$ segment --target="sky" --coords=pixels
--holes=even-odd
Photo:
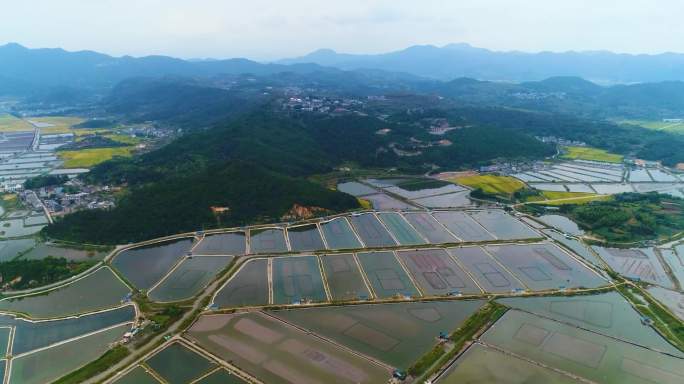
[[[221,58],[244,57],[264,61],[303,55],[320,48],[328,48],[347,53],[383,53],[421,44],[443,45],[464,42],[479,47],[502,51],[516,50],[529,52],[605,50],[628,53],[684,52],[684,1],[677,0],[331,0],[62,0],[0,0],[0,10],[3,15],[0,25],[0,44],[15,42],[32,48],[59,47],[69,50],[93,50],[117,56],[125,55],[140,56],[159,54],[187,58]]]

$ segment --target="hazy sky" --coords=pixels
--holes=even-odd
[[[17,42],[30,47],[62,47],[69,50],[89,49],[116,55],[130,54],[136,56],[162,54],[183,57],[246,57],[263,60],[301,55],[319,48],[331,48],[341,52],[358,53],[386,52],[417,44],[443,45],[454,42],[466,42],[476,46],[497,50],[552,51],[607,49],[618,52],[639,53],[684,52],[684,0],[351,0],[270,0],[0,0],[0,11],[3,15],[0,25],[0,43]]]

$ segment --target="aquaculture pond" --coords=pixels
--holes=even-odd
[[[250,253],[272,253],[287,252],[288,250],[284,234],[284,230],[280,228],[268,228],[264,229],[254,229],[250,230]]]
[[[155,301],[166,302],[177,301],[191,298],[200,292],[213,278],[230,264],[235,256],[193,256],[185,259],[167,276],[155,287],[149,293],[149,297]]]
[[[361,248],[362,246],[352,229],[346,218],[340,217],[321,223],[321,229],[325,237],[329,249],[350,249]]]
[[[543,229],[542,232],[580,256],[587,261],[596,266],[601,267],[603,266],[603,264],[590,248],[586,245],[578,240],[574,238],[569,238],[564,235],[559,233],[554,230],[547,229]]]
[[[221,369],[214,372],[200,380],[195,383],[197,384],[247,384],[246,382],[236,375],[224,369]]]
[[[389,370],[378,366],[361,357],[320,339],[261,312],[203,316],[188,330],[187,337],[215,355],[234,364],[263,382],[271,384],[312,383],[372,384],[387,382],[391,374]]]
[[[360,237],[367,247],[378,247],[393,246],[397,244],[394,241],[391,236],[379,220],[371,212],[366,214],[356,215],[351,216],[351,221]]]
[[[180,343],[176,342],[171,344],[144,362],[156,373],[169,384],[184,384],[189,383],[207,373],[218,365],[197,353]]]
[[[426,212],[418,212],[414,213],[404,213],[404,216],[409,223],[432,244],[447,243],[452,243],[460,241],[449,233],[442,224],[441,224],[432,216]]]
[[[52,289],[25,296],[10,297],[0,300],[0,310],[26,314],[33,318],[41,318],[60,317],[94,311],[119,306],[131,290],[107,267],[101,267],[93,273],[62,286]]]
[[[490,293],[504,293],[521,290],[526,288],[519,280],[512,275],[480,247],[464,247],[460,248],[452,248],[447,251],[458,260],[470,273],[477,281],[481,288]]]
[[[210,234],[205,236],[193,249],[193,254],[200,255],[242,255],[246,253],[246,236],[244,232],[230,232],[232,233]]]
[[[122,273],[126,279],[138,288],[143,290],[151,288],[157,282],[183,257],[188,253],[192,245],[192,239],[183,239],[142,247],[135,248],[126,250],[118,254],[112,261],[112,265]]]
[[[273,258],[272,263],[273,298],[274,304],[290,304],[305,301],[321,302],[327,300],[327,298],[318,262],[318,258],[314,256],[303,256],[299,257],[285,257]]]
[[[287,228],[288,235],[292,251],[312,251],[325,249],[321,234],[318,229],[317,225],[313,224],[297,226]]]
[[[122,377],[114,382],[116,384],[161,384],[152,374],[150,374],[147,370],[141,366],[137,366],[132,370],[127,373]]]
[[[107,250],[94,248],[92,249],[82,249],[41,243],[21,257],[22,260],[30,260],[43,259],[49,256],[60,258],[64,258],[68,260],[75,261],[102,260],[107,254]]]
[[[521,239],[538,238],[542,236],[512,216],[500,210],[484,210],[480,211],[469,212],[468,214],[498,239],[503,239],[510,240]]]
[[[265,305],[269,304],[268,267],[268,259],[253,259],[246,261],[240,268],[217,293],[212,302],[220,308],[225,308],[258,305]]]
[[[492,235],[466,213],[457,211],[452,212],[448,212],[436,212],[433,214],[436,219],[447,228],[450,232],[463,241],[486,241],[495,239],[493,235]]]
[[[410,224],[398,213],[383,212],[376,214],[393,235],[396,240],[402,245],[414,245],[425,244],[426,240],[422,238]]]
[[[370,293],[364,282],[363,278],[353,254],[335,254],[321,257],[322,265],[330,291],[333,300],[353,300],[371,297]]]
[[[575,222],[565,216],[559,215],[549,214],[551,215],[541,215],[538,219],[550,226],[555,228],[565,233],[578,236],[584,233]]]
[[[375,358],[397,368],[406,369],[436,344],[440,333],[450,334],[486,302],[482,300],[464,300],[460,301],[425,302],[345,306],[339,307],[326,307],[276,311],[272,312],[277,317],[332,340],[351,349]]]
[[[420,249],[422,250],[399,251],[397,254],[422,290],[425,295],[469,294],[480,294],[482,292],[477,285],[444,249]]]
[[[20,239],[0,240],[0,262],[4,262],[9,261],[14,259],[21,254],[26,252],[32,249],[36,244],[35,239],[31,238],[27,239]]]
[[[395,257],[394,252],[365,252],[357,255],[361,265],[371,285],[372,290],[377,298],[391,298],[398,295],[416,297],[420,296],[419,292],[412,282],[410,278]]]

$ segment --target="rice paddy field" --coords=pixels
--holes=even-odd
[[[410,278],[397,260],[393,252],[368,252],[357,254],[358,259],[370,283],[375,297],[382,299],[395,297],[396,295],[416,297],[420,296],[419,292],[412,282]]]
[[[268,266],[268,259],[254,259],[246,261],[240,268],[217,293],[213,300],[213,304],[221,308],[227,308],[244,306],[269,305]]]
[[[654,250],[650,248],[631,249],[606,248],[597,246],[593,246],[594,251],[615,271],[626,277],[633,279],[641,280],[668,288],[674,288],[674,284],[670,280],[662,266],[658,260]]]
[[[311,251],[325,249],[322,237],[317,225],[315,224],[289,227],[287,231],[292,251]]]
[[[665,384],[681,383],[684,379],[684,366],[682,359],[650,350],[555,321],[511,309],[485,333],[481,339],[488,344],[494,345],[524,357],[596,382],[623,384],[654,382]]]
[[[346,218],[340,217],[321,223],[321,230],[326,240],[329,249],[348,249],[361,248],[362,246],[360,242],[354,233],[349,223]]]
[[[510,195],[516,191],[524,187],[524,183],[517,179],[509,176],[485,175],[476,175],[472,176],[455,177],[452,181],[476,189],[481,189],[483,192],[491,194]]]
[[[29,131],[33,131],[34,127],[26,121],[9,114],[0,114],[0,132],[10,132]]]
[[[302,256],[300,257],[281,257],[272,259],[273,300],[274,304],[291,304],[304,301],[322,302],[327,300],[326,292],[324,287],[317,256]]]
[[[603,279],[556,246],[549,243],[517,245],[513,244],[497,246],[493,245],[488,246],[484,248],[528,287],[533,290],[548,290],[566,288],[593,288],[603,286],[608,283]]]
[[[350,217],[352,223],[356,231],[364,243],[366,247],[379,247],[394,246],[396,244],[389,233],[374,214],[367,213],[367,214],[354,215]]]
[[[208,351],[226,361],[230,361],[241,369],[269,384],[302,383],[332,383],[371,384],[387,382],[391,374],[388,368],[377,365],[366,359],[317,338],[270,316],[259,312],[202,316],[187,332],[186,337],[194,341]]]
[[[101,310],[118,306],[130,291],[129,287],[124,284],[108,267],[101,267],[93,273],[68,284],[50,290],[39,292],[26,296],[10,297],[0,300],[0,310],[10,312],[25,314],[33,318],[45,318],[60,317]]]
[[[130,329],[130,324],[118,326],[63,344],[28,354],[16,356],[12,359],[10,381],[11,383],[34,384],[41,384],[51,382],[64,375],[94,360],[107,351],[111,343],[118,340]]]
[[[356,260],[353,254],[335,254],[320,257],[322,265],[333,301],[350,300],[362,299],[372,297],[366,285]]]
[[[114,382],[116,384],[160,384],[160,382],[152,375],[147,371],[147,369],[141,366],[137,366],[132,370],[127,373],[122,377]]]
[[[90,168],[96,165],[109,160],[115,157],[131,157],[135,147],[129,147],[97,148],[59,151],[57,152],[59,157],[63,162],[63,168]]]
[[[504,293],[517,291],[527,289],[517,278],[512,275],[480,247],[463,247],[461,248],[452,248],[447,251],[453,256],[469,271],[471,276],[476,279],[478,284],[485,292],[492,293]]]
[[[246,236],[244,232],[233,232],[227,233],[206,235],[193,249],[193,254],[200,255],[244,255],[246,252]]]
[[[475,282],[468,275],[444,249],[423,249],[421,250],[400,251],[396,254],[403,262],[424,294],[429,295],[470,294],[481,294],[482,292]]]
[[[667,122],[660,120],[625,120],[618,123],[622,124],[626,124],[637,125],[646,128],[654,130],[660,130],[675,133],[684,133],[684,122],[679,122],[675,121],[671,122]]]
[[[506,306],[569,324],[607,336],[643,346],[663,352],[684,357],[683,353],[673,346],[651,327],[642,323],[642,317],[618,292],[611,291],[606,293],[568,297],[537,297],[523,298],[519,297],[498,299],[498,302]]]
[[[495,237],[471,217],[464,212],[454,211],[456,212],[436,212],[432,215],[453,234],[461,240],[464,241],[484,241],[495,240]]]
[[[250,253],[274,253],[287,252],[288,248],[285,239],[284,230],[280,228],[269,228],[265,229],[254,229],[250,230]]]
[[[74,133],[73,126],[81,123],[85,120],[79,117],[65,116],[47,116],[45,117],[34,117],[28,118],[25,120],[35,127],[40,128],[42,134],[47,135],[51,134]]]
[[[436,345],[440,332],[449,334],[461,325],[464,321],[478,310],[485,302],[481,300],[464,300],[460,301],[424,302],[350,306],[346,307],[325,307],[271,312],[277,317],[329,339],[347,347],[397,368],[406,369]]]
[[[605,150],[588,147],[566,146],[568,147],[563,147],[564,153],[562,157],[568,159],[575,159],[595,161],[614,163],[621,163],[624,157],[621,155],[611,153]]]
[[[407,221],[403,218],[401,214],[392,212],[381,212],[376,215],[384,224],[394,236],[393,237],[402,245],[413,245],[426,244],[426,242]]]
[[[555,371],[485,346],[476,342],[464,352],[453,365],[437,383],[442,384],[456,384],[465,383],[480,384],[491,383],[514,384],[575,384],[581,382]]]
[[[214,277],[228,266],[233,260],[234,256],[195,256],[185,258],[179,265],[156,286],[147,293],[151,300],[162,302],[168,302],[185,300],[193,297],[209,284]]]
[[[193,351],[181,343],[176,342],[169,345],[144,362],[151,369],[168,384],[184,384],[189,383],[202,376],[217,367],[215,363]]]
[[[113,259],[112,264],[115,268],[121,272],[125,278],[138,288],[143,290],[151,288],[157,282],[179,261],[188,253],[192,245],[192,239],[183,239],[166,242],[143,247],[134,248],[126,250],[120,253]]]
[[[447,231],[445,227],[436,220],[433,216],[426,212],[413,212],[411,213],[404,213],[405,219],[425,238],[432,244],[449,243],[454,243],[460,241]]]

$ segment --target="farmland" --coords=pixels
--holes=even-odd
[[[612,163],[619,163],[623,161],[623,156],[617,154],[609,153],[608,151],[600,149],[588,147],[567,146],[563,148],[564,153],[563,158],[575,160],[583,160],[598,161]]]
[[[64,161],[64,168],[90,168],[96,165],[116,157],[129,157],[132,155],[133,147],[115,147],[111,148],[94,148],[90,149],[57,151],[59,158]]]
[[[476,189],[480,189],[486,193],[496,195],[511,195],[524,187],[524,183],[515,178],[506,176],[488,175],[476,175],[472,176],[467,176],[457,177],[452,180],[458,183]]]
[[[10,132],[27,131],[31,131],[35,128],[31,124],[23,120],[8,114],[0,114],[0,132]]]

